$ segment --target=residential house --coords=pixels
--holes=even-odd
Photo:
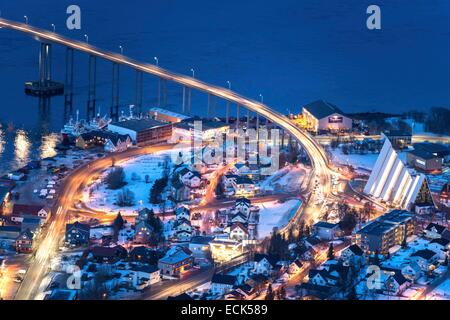
[[[439,201],[443,204],[450,205],[450,182],[447,182],[442,188],[440,193],[439,196]]]
[[[177,241],[183,242],[190,241],[191,238],[193,233],[193,228],[190,221],[184,218],[181,218],[176,221],[175,226],[175,237]]]
[[[170,248],[167,252],[165,256],[158,261],[158,267],[161,271],[162,276],[179,276],[189,269],[193,266],[194,259],[192,256],[192,252],[187,248],[179,246],[175,246]]]
[[[249,177],[247,176],[238,176],[235,181],[235,184],[233,185],[234,189],[234,195],[238,197],[245,197],[254,196],[256,193],[256,189],[254,181]]]
[[[433,223],[430,223],[426,228],[424,231],[424,236],[429,239],[434,239],[441,238],[442,236],[445,232],[447,228],[441,225]]]
[[[95,246],[91,248],[91,252],[95,260],[100,263],[108,263],[106,264],[114,263],[126,258],[127,256],[127,250],[123,247],[119,245],[111,247],[99,246]]]
[[[88,244],[90,239],[90,225],[88,224],[84,224],[77,221],[78,222],[76,222],[72,224],[66,224],[65,240],[66,244],[78,246]]]
[[[190,210],[187,208],[183,206],[176,208],[175,211],[176,219],[179,220],[184,219],[189,221],[190,219]]]
[[[354,244],[345,249],[341,252],[340,259],[343,261],[344,265],[351,266],[356,266],[357,270],[360,270],[361,268],[365,263],[365,255],[363,251],[358,245]]]
[[[249,232],[246,226],[244,225],[240,222],[236,222],[231,225],[229,235],[230,239],[231,239],[239,241],[245,241],[249,240]]]
[[[247,284],[240,284],[242,285],[235,286],[233,290],[225,294],[224,297],[225,300],[252,300],[257,297],[256,296],[256,291],[254,288]]]
[[[297,259],[295,260],[289,264],[288,272],[293,275],[298,273],[302,270],[303,264],[300,260],[301,259]]]
[[[450,240],[443,238],[439,238],[431,240],[427,247],[429,249],[437,253],[440,257],[440,258],[445,259],[445,255],[450,251]]]
[[[42,222],[42,224],[45,224],[49,219],[51,214],[51,210],[47,207],[42,205],[17,204],[14,204],[12,212],[12,215],[11,220],[14,222],[22,222],[24,216],[35,216],[41,218]]]
[[[136,224],[137,224],[142,221],[147,222],[149,219],[152,214],[153,216],[153,210],[146,208],[144,208],[138,211],[138,215],[136,218]]]
[[[19,253],[31,253],[33,248],[33,239],[34,235],[29,229],[25,229],[27,230],[21,232],[19,236],[16,240],[15,243],[16,251]]]
[[[134,287],[138,290],[142,290],[154,284],[159,282],[161,279],[160,270],[157,266],[153,265],[149,265],[143,264],[145,265],[134,265],[130,268],[132,281]]]
[[[339,230],[339,224],[335,223],[331,223],[323,221],[319,221],[312,226],[313,232],[314,235],[323,240],[331,240],[335,238],[338,234]]]
[[[185,185],[191,188],[196,188],[200,187],[201,181],[201,174],[197,171],[193,171],[185,167],[177,172],[179,176],[180,181]]]
[[[235,276],[230,275],[214,274],[211,280],[210,293],[217,296],[222,296],[226,294],[232,290],[235,285],[237,285],[237,277]]]
[[[419,266],[422,271],[427,272],[432,271],[439,257],[437,253],[429,249],[423,249],[418,251],[411,255],[410,260],[416,262]]]
[[[210,250],[210,244],[212,240],[213,242],[214,237],[210,236],[193,236],[190,241],[189,244],[189,249],[192,253],[193,256],[196,263],[205,263],[209,262]]]
[[[246,216],[249,216],[251,207],[251,201],[248,199],[244,197],[242,197],[236,199],[234,208],[236,212],[240,213]]]
[[[175,201],[180,202],[187,201],[192,199],[191,190],[191,188],[187,186],[180,181],[178,180],[177,180],[172,183],[172,191]]]
[[[253,274],[261,274],[266,276],[270,276],[272,273],[275,267],[277,262],[275,258],[266,254],[255,254],[254,257],[254,264],[252,270]]]
[[[148,223],[144,221],[141,221],[135,225],[135,231],[134,242],[138,244],[147,244],[150,242],[153,235],[153,231],[154,231],[153,227],[148,224]]]

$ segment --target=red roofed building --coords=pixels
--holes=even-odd
[[[22,222],[24,217],[27,216],[35,216],[40,218],[43,220],[43,224],[47,222],[51,215],[51,210],[45,206],[41,205],[16,204],[14,204],[12,214],[11,220],[14,222],[18,222],[20,223]]]

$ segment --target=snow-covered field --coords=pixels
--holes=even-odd
[[[288,222],[294,215],[296,211],[300,206],[302,202],[300,200],[294,199],[295,200],[290,200],[283,203],[274,202],[270,202],[259,205],[260,207],[260,215],[258,227],[258,238],[261,239],[270,235],[274,227],[280,228],[286,225]]]
[[[291,165],[277,171],[276,173],[266,178],[260,185],[260,190],[268,192],[273,191],[279,191],[292,192],[300,190],[300,188],[304,180],[304,177],[306,173],[306,169],[300,165],[295,166]]]
[[[108,189],[105,184],[98,182],[91,187],[94,191],[90,197],[87,188],[84,193],[84,200],[87,206],[95,210],[104,211],[107,209],[114,215],[119,211],[126,214],[130,214],[144,207],[152,208],[153,207],[149,202],[149,192],[156,179],[161,178],[164,170],[164,166],[165,154],[158,154],[156,155],[147,155],[136,158],[120,164],[124,170],[127,184],[124,188],[129,190],[134,193],[135,203],[132,207],[121,207],[114,205],[118,195],[123,189],[115,190]],[[149,178],[149,183],[146,183],[145,178],[147,175]],[[102,179],[107,175],[107,171],[102,175]]]
[[[374,166],[379,155],[378,153],[356,154],[358,153],[352,154],[345,154],[342,152],[342,148],[339,147],[334,150],[330,149],[330,151],[332,154],[334,162],[344,165],[352,165],[356,169],[363,169],[371,171]],[[406,152],[400,152],[399,155],[400,159],[404,162],[406,162]]]

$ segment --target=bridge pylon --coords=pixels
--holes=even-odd
[[[96,65],[96,57],[92,55],[89,56],[88,67],[88,90],[87,113],[87,120],[89,120],[95,117],[96,99],[96,82],[97,78]]]

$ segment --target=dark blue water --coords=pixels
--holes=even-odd
[[[0,0],[0,8],[3,17],[24,21],[23,15],[28,15],[31,24],[51,30],[53,22],[58,32],[81,41],[87,32],[90,42],[102,48],[119,52],[119,45],[124,46],[124,53],[139,60],[153,62],[153,57],[158,55],[161,66],[189,75],[191,67],[195,69],[196,77],[211,83],[226,86],[226,81],[231,80],[234,89],[248,96],[257,98],[260,93],[264,95],[264,101],[279,111],[299,111],[301,105],[320,98],[327,99],[349,112],[368,110],[400,112],[413,108],[425,110],[434,105],[450,106],[450,2],[446,0],[370,0],[283,0],[273,1],[251,0],[204,1],[196,0],[127,0],[66,1],[62,0]],[[38,43],[26,36],[2,28],[0,37],[0,171],[25,163],[30,158],[49,154],[54,141],[48,134],[59,131],[65,121],[63,99],[55,97],[47,107],[40,106],[36,98],[26,97],[23,93],[23,81],[37,79],[37,63]],[[86,109],[87,57],[76,53],[76,93],[74,110],[79,109],[83,115]],[[109,110],[111,90],[111,64],[101,61],[98,65],[98,104],[104,114]],[[133,101],[134,72],[121,69],[120,103],[125,107]],[[74,2],[82,8],[82,31],[70,31],[65,28],[66,7]],[[366,7],[374,2],[382,7],[382,31],[369,31],[366,27]],[[157,81],[146,75],[144,82],[144,102],[146,106],[154,105],[157,97]],[[54,79],[64,80],[64,48],[54,47]],[[169,84],[169,106],[178,109],[181,102],[181,88]],[[193,111],[204,113],[207,97],[196,93],[193,98]]]

